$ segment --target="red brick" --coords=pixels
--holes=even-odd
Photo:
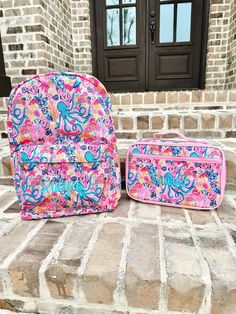
[[[196,250],[193,246],[193,243],[187,229],[170,229],[164,228],[165,244],[165,249],[167,261],[167,269],[168,277],[167,281],[168,289],[168,310],[177,311],[197,312],[199,309],[203,300],[205,289],[205,285],[202,276],[201,268]]]
[[[215,115],[211,114],[203,113],[202,116],[202,128],[205,129],[213,129],[215,125]]]
[[[164,117],[162,116],[153,116],[152,119],[152,129],[157,130],[162,129],[164,124]]]
[[[13,293],[23,296],[30,296],[39,297],[39,270],[42,262],[50,252],[56,242],[66,226],[62,223],[53,221],[47,221],[46,223],[37,234],[25,248],[17,257],[9,267],[9,273],[12,285]]]
[[[129,307],[130,306],[140,308],[157,309],[159,304],[160,277],[159,260],[159,255],[158,234],[156,226],[143,224],[133,228],[131,235],[131,241],[128,252],[126,269],[125,280],[125,292]]]
[[[91,224],[84,225],[76,224],[71,227],[70,234],[65,241],[62,249],[57,260],[50,264],[45,274],[47,283],[52,297],[57,298],[65,299],[69,298],[73,298],[73,290],[75,289],[77,280],[77,270],[81,263],[81,260],[93,232],[96,226]]]
[[[122,117],[122,129],[125,130],[129,130],[133,129],[133,119],[129,117]]]
[[[120,261],[122,245],[122,239],[124,235],[125,229],[123,225],[116,223],[106,223],[103,227],[99,235],[97,242],[89,260],[87,264],[83,278],[83,286],[85,295],[88,302],[93,303],[100,303],[111,304],[113,301],[113,294],[116,288],[116,284]]]
[[[0,263],[2,263],[6,257],[12,253],[21,243],[26,237],[27,235],[32,229],[36,227],[37,223],[36,221],[29,222],[21,221],[8,233],[4,236],[0,238],[0,249],[1,247],[0,254]]]
[[[149,116],[138,116],[137,119],[137,128],[139,129],[146,130],[144,129],[149,129]]]
[[[161,206],[161,217],[162,221],[168,222],[171,221],[175,220],[180,221],[186,222],[185,216],[183,210],[180,208],[171,207],[165,206]]]
[[[180,116],[174,115],[170,115],[168,118],[168,125],[169,129],[178,128],[180,128]]]
[[[157,104],[162,103],[166,103],[166,92],[159,92],[157,93],[156,94],[156,102]]]

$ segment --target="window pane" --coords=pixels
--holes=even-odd
[[[191,40],[191,19],[192,3],[182,3],[177,5],[177,30],[176,41],[179,42],[186,42]]]
[[[122,0],[122,2],[123,4],[136,3],[136,0]]]
[[[120,45],[120,26],[119,9],[108,9],[107,12],[107,46],[115,46]]]
[[[106,0],[106,4],[107,6],[114,5],[119,5],[119,0]]]
[[[136,7],[131,7],[127,8],[123,8],[123,31],[123,44],[126,45],[135,45],[136,43]]]
[[[160,6],[160,43],[166,43],[173,42],[173,37],[174,11],[174,4],[166,4]]]

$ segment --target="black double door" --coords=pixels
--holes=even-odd
[[[93,5],[95,22],[93,32],[95,47],[95,64],[97,77],[102,81],[109,91],[133,91],[186,89],[199,88],[201,84],[202,68],[202,60],[204,60],[204,12],[206,8],[203,0],[95,0]]]

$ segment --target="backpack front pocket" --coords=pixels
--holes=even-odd
[[[46,213],[56,213],[62,211],[64,215],[71,215],[74,211],[81,210],[81,214],[96,211],[102,211],[107,209],[107,204],[109,191],[112,187],[114,180],[111,169],[111,158],[109,158],[109,147],[101,147],[101,145],[94,145],[76,144],[76,148],[72,145],[56,145],[49,147],[42,146],[32,147],[26,147],[20,152],[22,175],[22,187],[23,197],[21,207],[24,212],[45,216]]]

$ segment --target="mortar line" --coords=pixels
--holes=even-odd
[[[18,200],[16,196],[14,199],[10,201],[10,199],[8,202],[5,206],[1,207],[1,208],[0,212],[2,218],[2,214],[3,215],[7,217],[8,214],[4,213],[5,209],[6,210]]]
[[[212,210],[211,213],[212,216],[218,225],[220,227],[226,238],[226,240],[227,246],[229,250],[235,259],[236,259],[236,247],[234,241],[226,227],[224,225],[219,218],[215,210]]]
[[[134,221],[135,223],[135,218],[132,217],[134,217],[134,213],[133,209],[135,208],[136,203],[132,198],[130,201],[130,207],[128,216],[128,220],[129,222],[133,222]],[[138,219],[137,220],[138,222]]]
[[[77,281],[78,285],[77,289],[74,289],[74,294],[75,298],[80,299],[78,300],[83,300],[83,303],[87,303],[87,300],[84,293],[83,288],[83,277],[87,264],[95,246],[100,232],[103,226],[103,222],[100,222],[94,231],[90,239],[86,249],[81,260],[81,263],[79,268],[78,268],[76,273],[77,277]]]
[[[0,197],[5,196],[3,195],[11,190],[5,189],[7,190],[0,190]],[[1,158],[0,161],[1,163]],[[1,184],[1,186],[2,186],[2,185]]]
[[[204,296],[201,306],[199,310],[199,313],[206,314],[211,314],[211,306],[212,286],[210,271],[210,268],[199,243],[199,239],[196,234],[195,229],[190,216],[187,210],[185,208],[184,210],[185,215],[189,228],[190,232],[197,254],[200,264],[202,271],[202,278],[206,285]]]
[[[142,218],[129,217],[128,219],[123,217],[114,217],[116,218],[110,217],[106,217],[101,219],[101,221],[106,222],[111,222],[118,221],[116,222],[126,223],[126,221],[133,224],[141,224],[156,225],[160,225],[160,222],[158,218],[154,220]],[[166,226],[175,228],[177,225],[178,224],[174,222],[168,223],[170,222],[162,222],[163,226]],[[181,227],[187,226],[187,223],[182,223]],[[179,223],[178,226],[179,228]]]
[[[39,221],[36,227],[28,233],[26,237],[18,247],[9,255],[8,256],[0,266],[0,269],[7,269],[11,263],[16,257],[17,255],[23,251],[23,250],[29,243],[38,232],[43,226],[46,222],[46,220],[42,220],[40,221]]]
[[[36,299],[34,300],[36,305],[37,313],[47,313],[45,312],[41,312],[40,309],[40,305],[45,305],[46,302],[50,302],[50,306],[51,305],[55,306],[55,310],[57,310],[56,314],[57,312],[58,314],[58,309],[61,305],[62,308],[66,306],[74,307],[73,308],[73,310],[89,309],[94,310],[116,311],[125,313],[136,314],[162,314],[159,310],[153,310],[141,308],[137,308],[128,306],[126,307],[122,306],[118,307],[114,305],[104,304],[96,304],[92,303],[88,304],[83,304],[79,303],[74,300],[64,300],[63,299],[63,303],[59,303],[62,302],[62,300],[59,300],[51,298],[50,300],[45,299],[43,300]],[[182,312],[176,311],[168,311],[163,314],[182,314],[184,313]],[[29,300],[25,297],[19,297],[20,302],[21,301],[26,302]],[[185,313],[183,314],[196,314],[197,313],[189,312],[184,312]],[[21,313],[25,311],[30,314],[26,309],[22,309]],[[35,313],[35,311],[31,313]]]
[[[39,270],[39,286],[40,296],[49,297],[51,296],[46,280],[45,275],[45,273],[49,265],[53,258],[58,258],[60,251],[63,248],[65,240],[73,224],[73,222],[72,222],[68,224],[62,234],[59,238],[57,242],[52,249],[45,259],[42,262],[41,266]]]
[[[20,217],[19,213],[7,213],[9,214],[3,213],[0,211],[1,219],[7,219],[11,220],[18,219]]]
[[[21,220],[19,216],[18,216],[16,220],[13,220],[5,225],[0,231],[0,238],[6,235],[17,225],[20,220]]]
[[[161,280],[160,289],[159,308],[161,312],[163,314],[167,312],[168,295],[167,286],[167,277],[168,279],[167,270],[167,265],[165,255],[165,245],[164,247],[165,240],[163,230],[163,226],[161,222],[160,221],[160,225],[158,225],[159,245],[159,249],[160,249],[159,253],[160,265],[160,278]]]
[[[163,224],[161,218],[161,207],[158,205],[156,205],[158,212],[157,218],[158,224],[157,228],[158,232],[159,242],[159,254],[160,274],[160,289],[159,304],[159,308],[161,312],[161,313],[165,314],[167,311],[168,296],[167,285],[167,280],[168,276],[167,271],[167,267],[165,255],[165,244],[164,246],[165,240],[163,230]]]

